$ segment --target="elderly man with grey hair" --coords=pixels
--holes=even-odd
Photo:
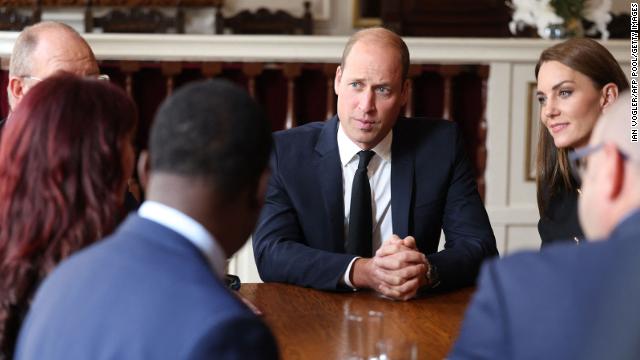
[[[59,22],[45,21],[25,28],[16,39],[10,60],[9,73],[9,80],[7,89],[8,101],[10,110],[14,109],[26,93],[36,84],[43,79],[56,73],[62,71],[85,77],[92,77],[96,79],[109,80],[108,76],[100,74],[99,68],[93,52],[89,45],[79,33],[68,25]],[[128,190],[126,197],[125,207],[128,211],[137,208],[139,199]],[[0,131],[1,131],[7,119],[0,119]],[[130,182],[130,186],[136,182]]]
[[[467,312],[459,338],[449,359],[637,359],[640,354],[640,279],[640,143],[632,141],[631,98],[626,92],[602,115],[592,135],[588,146],[576,150],[571,156],[576,175],[582,182],[579,204],[579,218],[588,242],[578,247],[561,244],[546,248],[540,253],[519,254],[486,264],[481,273],[478,290]]]
[[[99,76],[99,69],[94,55],[90,47],[80,34],[71,27],[62,23],[46,21],[25,28],[16,39],[11,56],[9,70],[9,80],[7,90],[8,100],[10,108],[14,108],[30,88],[43,79],[59,71],[65,71],[81,76]],[[4,122],[0,122],[1,127]]]

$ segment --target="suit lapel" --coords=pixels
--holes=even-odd
[[[393,233],[401,237],[409,236],[411,200],[413,196],[414,186],[414,158],[413,145],[408,136],[405,136],[401,125],[402,119],[399,119],[393,130],[392,151],[391,184],[391,198],[392,220]]]
[[[317,178],[319,182],[326,213],[329,221],[329,232],[332,244],[332,251],[344,253],[344,207],[342,179],[342,171],[337,141],[337,127],[338,125],[337,116],[334,117],[326,122],[319,136],[315,149],[317,157],[315,166]]]

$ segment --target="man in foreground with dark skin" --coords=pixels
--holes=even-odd
[[[39,290],[20,334],[16,355],[17,359],[275,359],[279,356],[275,340],[266,326],[226,288],[223,281],[226,259],[244,244],[252,231],[263,203],[269,174],[267,165],[271,146],[270,126],[261,110],[245,91],[225,81],[213,80],[186,85],[165,101],[158,111],[150,136],[150,176],[142,179],[147,185],[147,199],[136,214],[130,215],[114,234],[65,261],[47,278]]]
[[[453,288],[473,284],[482,260],[497,255],[495,240],[486,212],[479,197],[471,166],[465,155],[456,125],[441,119],[402,119],[399,114],[409,95],[407,75],[410,61],[407,46],[399,36],[387,29],[373,28],[357,32],[347,43],[335,79],[338,115],[326,122],[310,124],[275,134],[275,148],[272,158],[272,173],[266,201],[253,241],[257,266],[263,281],[289,283],[326,290],[372,289],[390,298],[406,300],[416,296],[419,290],[433,288]],[[441,229],[446,235],[445,251],[437,252]]]
[[[629,93],[624,93],[603,114],[595,127],[588,146],[575,151],[572,164],[581,181],[581,195],[578,200],[579,218],[588,242],[576,247],[570,244],[560,244],[546,248],[542,252],[520,254],[487,263],[482,270],[477,291],[467,311],[460,335],[448,359],[637,359],[640,354],[640,234],[640,143],[631,141],[631,102]]]

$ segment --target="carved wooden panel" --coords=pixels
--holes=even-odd
[[[319,63],[204,62],[106,61],[100,63],[102,72],[108,74],[113,82],[124,88],[134,99],[138,107],[140,120],[136,142],[137,148],[146,148],[148,132],[157,109],[164,98],[186,83],[212,77],[225,78],[247,89],[264,109],[274,131],[318,121],[323,121],[336,113],[336,98],[333,89],[333,80],[337,64]],[[486,121],[485,114],[487,81],[489,67],[485,65],[469,65],[413,64],[409,73],[411,81],[411,99],[404,114],[415,116],[445,117],[459,125],[467,152],[473,164],[480,194],[484,196],[484,174],[486,166]],[[5,91],[7,83],[7,70],[0,72],[0,115],[7,115],[7,107]]]
[[[123,10],[119,9],[115,9],[102,16],[94,16],[90,1],[85,10],[85,32],[93,32],[95,28],[101,28],[104,33],[167,33],[171,28],[177,33],[184,33],[184,12],[181,6],[177,7],[174,16],[169,16],[156,9],[147,9],[140,7],[135,7]]]
[[[381,12],[384,25],[405,36],[476,37],[497,37],[510,36],[508,25],[510,18],[510,11],[503,0],[450,0],[446,1],[438,0],[382,0],[382,7]]]
[[[41,12],[40,3],[38,2],[33,7],[30,15],[23,13],[16,8],[9,7],[0,9],[0,31],[21,31],[25,27],[31,25],[40,21],[41,17]]]
[[[173,7],[179,4],[185,7],[207,7],[224,6],[224,0],[139,0],[94,0],[92,2],[93,6],[97,6],[114,7],[118,6],[131,7],[140,6],[149,7],[153,6],[158,7]],[[86,0],[42,0],[42,6],[73,6],[84,7],[86,4]],[[15,7],[19,6],[21,7],[33,5],[36,2],[32,0],[0,0],[0,7]]]
[[[273,10],[263,7],[259,8],[255,12],[248,10],[244,10],[233,16],[223,16],[220,5],[216,9],[215,34],[223,34],[227,28],[234,34],[290,34],[288,35],[301,34],[310,35],[313,31],[313,20],[310,8],[311,4],[308,0],[303,3],[304,9],[304,13],[302,17],[294,17],[289,12],[282,10]]]

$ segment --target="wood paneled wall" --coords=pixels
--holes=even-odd
[[[314,121],[324,121],[336,113],[336,98],[333,88],[334,77],[337,64],[323,63],[272,63],[250,62],[156,62],[134,61],[102,61],[100,65],[103,72],[110,75],[113,82],[125,89],[135,100],[139,108],[140,122],[137,144],[139,148],[146,148],[149,130],[156,111],[163,99],[183,84],[200,79],[219,77],[228,79],[244,87],[264,108],[274,131],[290,128]],[[484,65],[424,65],[411,65],[410,73],[411,91],[410,100],[404,110],[405,116],[418,116],[441,117],[458,123],[462,132],[468,154],[473,163],[481,195],[484,196],[484,173],[486,165],[486,128],[485,109],[489,67]],[[6,94],[1,94],[0,106],[5,117],[7,112]],[[3,92],[6,88],[7,72],[3,70],[0,82]]]

